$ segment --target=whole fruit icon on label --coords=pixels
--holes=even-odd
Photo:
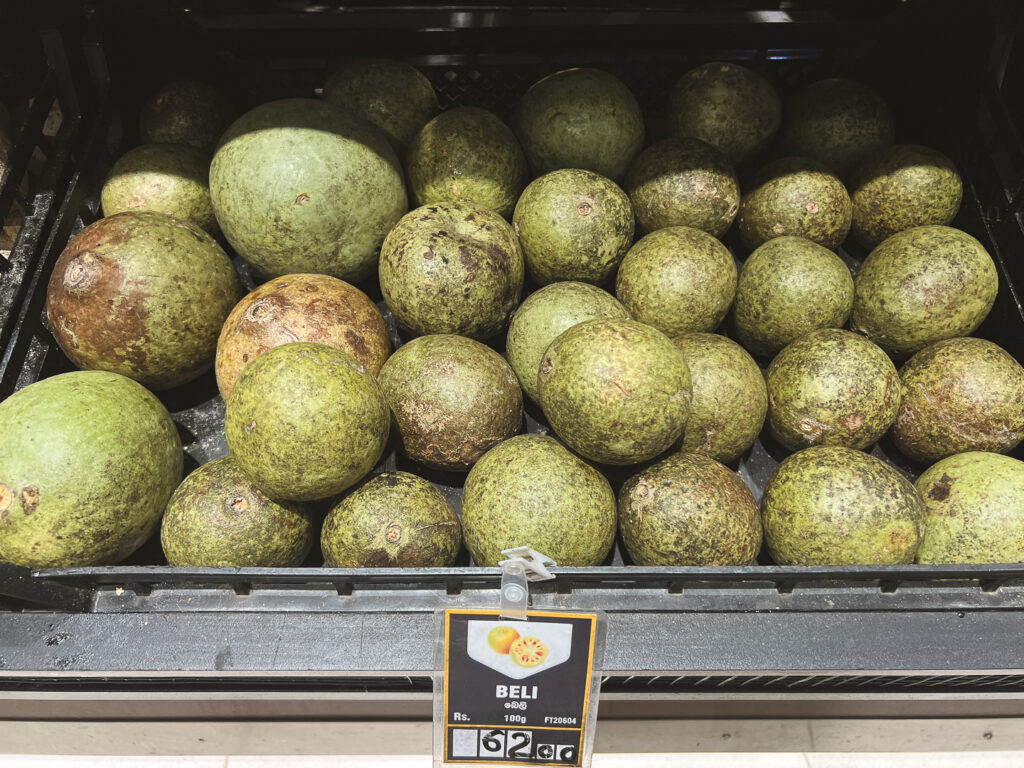
[[[517,638],[511,645],[509,651],[510,656],[515,663],[523,667],[536,667],[547,659],[549,652],[548,646],[536,637],[530,636],[526,636]]]
[[[510,648],[520,637],[519,633],[513,628],[505,626],[496,626],[488,634],[488,643],[493,650],[500,654],[509,654]]]

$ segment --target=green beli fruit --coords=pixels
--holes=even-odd
[[[560,282],[546,286],[527,297],[513,315],[506,340],[506,356],[526,394],[534,401],[539,401],[537,381],[544,352],[552,341],[564,331],[586,320],[602,318],[628,318],[625,308],[607,292],[588,284],[576,282]]]
[[[688,226],[702,230],[716,237],[721,237],[730,227],[739,209],[740,199],[739,183],[731,163],[718,149],[696,138],[669,138],[656,143],[641,152],[630,168],[624,186],[629,195],[641,230],[647,232],[671,226]]]
[[[520,194],[530,179],[525,155],[512,131],[493,113],[477,107],[460,107],[445,111],[426,124],[410,144],[406,159],[406,163],[411,193],[417,205],[441,202],[462,202],[495,211],[506,218],[510,218]]]
[[[161,144],[148,144],[130,150],[115,163],[103,187],[101,196],[104,217],[127,211],[154,211],[192,222],[214,237],[219,236],[220,232],[213,210],[208,182],[209,158],[204,151],[185,145]]]
[[[175,81],[164,86],[152,94],[142,106],[140,118],[140,133],[143,144],[158,143],[184,144],[211,153],[217,142],[236,114],[236,110],[224,94],[210,84],[192,81]]]
[[[570,448],[593,461],[619,465],[634,464],[652,458],[672,446],[681,436],[689,414],[691,395],[690,376],[682,355],[669,338],[654,328],[629,319],[586,320],[557,336],[546,351],[540,369],[538,388],[543,411],[553,429]]]
[[[860,335],[837,329],[822,329],[805,335],[782,350],[774,359],[767,370],[766,379],[769,402],[768,425],[773,437],[792,451],[812,445],[840,445],[861,450],[876,442],[894,422],[901,399],[901,387],[897,370],[884,351]]]
[[[462,498],[462,523],[466,546],[479,566],[495,566],[504,558],[503,550],[521,546],[528,546],[551,557],[560,566],[595,566],[604,561],[614,542],[617,520],[615,496],[607,480],[595,469],[571,453],[554,438],[537,435],[521,435],[506,441],[484,455],[467,476]]]
[[[812,83],[795,96],[788,106],[786,124],[781,143],[786,153],[814,158],[845,178],[866,157],[894,143],[894,127],[888,108],[879,94],[859,82],[837,78]]]
[[[635,475],[624,484],[619,495],[618,510],[623,542],[634,563],[641,566],[708,566],[749,565],[754,562],[761,545],[762,527],[758,505],[752,493],[737,474],[716,461],[701,455],[680,453],[673,455]]]
[[[498,353],[477,341],[456,335],[430,335],[415,339],[399,348],[384,365],[378,377],[379,384],[388,402],[406,454],[414,460],[438,469],[465,471],[482,455],[496,444],[518,433],[522,423],[522,392],[512,369]]]
[[[958,212],[962,197],[962,182],[955,166],[946,156],[932,149],[916,145],[897,145],[881,151],[860,164],[853,175],[851,184],[853,208],[852,233],[857,240],[870,249],[894,234],[916,226],[949,224]]]
[[[514,121],[514,126],[536,177],[561,168],[574,168],[592,171],[617,182],[621,180],[644,141],[644,121],[639,105],[630,90],[615,76],[599,69],[578,68],[561,71],[546,77],[532,85],[519,102]]]
[[[376,464],[386,445],[390,424],[387,402],[372,375],[352,357],[342,351],[314,343],[293,343],[270,349],[250,364],[238,378],[227,404],[225,422],[227,443],[233,457],[254,485],[271,498],[301,501],[325,498],[345,490],[366,475]]]
[[[751,250],[774,238],[789,235],[800,236],[835,251],[847,236],[852,221],[852,203],[842,182],[823,165],[813,159],[798,157],[785,157],[774,161],[763,167],[753,178],[751,188],[743,195],[737,220],[737,225],[743,243]]]
[[[690,415],[678,447],[685,452],[707,455],[721,462],[732,461],[750,448],[762,429],[768,408],[767,388],[759,366],[742,347],[724,336],[704,333],[688,333],[674,338],[673,342],[682,354],[690,373],[692,388]]]
[[[737,270],[732,254],[718,240],[704,232],[688,227],[672,227],[655,231],[639,240],[630,250],[620,266],[616,281],[616,295],[632,317],[671,335],[694,331],[708,332],[717,328],[728,312],[736,292]]]
[[[779,129],[781,121],[781,103],[773,87],[760,75],[738,64],[723,62],[710,62],[690,70],[674,86],[668,99],[668,120],[671,132],[677,136],[698,138],[716,147],[733,162],[740,163],[765,150],[771,143]]]
[[[262,104],[236,120],[224,134],[210,168],[210,186],[215,214],[227,240],[240,255],[268,277],[305,272],[324,273],[352,282],[368,277],[377,267],[378,250],[386,234],[407,210],[407,200],[400,162],[385,137],[376,127],[329,104],[309,99],[288,99]]]
[[[161,543],[169,564],[177,566],[210,567],[292,567],[301,565],[311,547],[314,537],[314,519],[308,511],[295,502],[275,502],[258,490],[247,478],[232,457],[225,457],[202,465],[188,476],[171,497],[161,527]]]
[[[324,86],[323,97],[325,101],[368,120],[384,132],[397,152],[402,153],[419,131],[440,109],[437,97],[429,80],[419,71],[407,63],[382,59],[364,59],[345,62],[333,73]]]
[[[438,203],[421,207],[406,215],[389,234],[382,247],[379,274],[383,296],[398,323],[418,335],[453,333],[484,341],[503,331],[520,298],[524,279],[524,268],[522,252],[512,227],[495,212],[462,203]]]
[[[924,534],[925,520],[924,504],[913,485],[895,469],[874,457],[859,451],[837,446],[815,446],[789,456],[778,467],[766,486],[761,505],[767,548],[774,561],[781,565],[883,565],[912,563]]]
[[[998,290],[998,275],[993,261],[981,243],[966,233],[945,226],[925,226],[906,230],[887,239],[870,253],[855,279],[855,295],[850,328],[865,335],[888,352],[898,356],[909,356],[936,341],[968,335],[979,327],[993,306]]]
[[[191,381],[213,366],[219,330],[241,294],[241,285],[230,259],[211,237],[193,224],[154,212],[127,212],[96,221],[81,232],[64,249],[51,274],[47,294],[47,312],[53,336],[70,359],[80,368],[108,370],[133,378],[152,389],[168,389]]]
[[[375,476],[350,493],[332,509],[325,520],[321,536],[321,546],[328,565],[332,567],[444,567],[452,565],[458,554],[462,541],[460,522],[453,508],[441,493],[425,480],[405,472],[392,472]]]
[[[834,252],[801,237],[790,236],[771,239],[755,250],[748,258],[739,274],[734,310],[735,325],[737,336],[745,347],[756,354],[770,356],[806,333],[822,328],[841,328],[846,324],[852,309],[854,297],[854,280],[849,269]]]
[[[916,487],[924,502],[927,514],[924,539],[918,553],[918,563],[1014,563],[1024,561],[1024,462],[1005,456],[984,452],[968,452],[946,458],[926,470],[917,481]]]
[[[532,280],[541,285],[559,281],[574,280],[601,285],[613,274],[633,242],[634,216],[628,195],[611,180],[592,172],[578,169],[560,169],[542,176],[528,185],[516,205],[512,223],[523,247],[527,270]]]
[[[177,430],[164,406],[141,385],[115,373],[89,371],[63,374],[31,384],[0,403],[0,423],[4,424],[0,446],[0,560],[31,568],[87,566],[117,563],[136,550],[159,525],[160,517],[182,475],[183,453]]]
[[[892,433],[896,445],[907,456],[918,461],[934,461],[953,454],[968,451],[1009,452],[1024,439],[1024,368],[1002,348],[988,341],[975,338],[958,338],[938,342],[920,351],[906,363],[900,371],[905,393]]]

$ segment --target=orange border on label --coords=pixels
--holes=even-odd
[[[582,761],[593,669],[593,660],[597,626],[597,614],[539,611],[530,611],[527,615],[527,622],[532,617],[543,617],[589,619],[591,623],[585,694],[581,720],[582,724],[579,728],[539,726],[514,728],[514,730],[579,730],[580,736],[578,759],[574,765],[580,765]],[[500,610],[467,609],[447,609],[445,613],[445,633],[443,709],[444,716],[443,731],[443,763],[464,763],[483,762],[478,760],[447,760],[449,731],[450,727],[473,727],[480,728],[493,727],[474,724],[449,723],[447,719],[448,713],[449,659],[450,635],[450,619],[452,614],[469,615],[480,615],[500,617]],[[567,766],[574,764],[543,762],[524,763],[518,761],[496,760],[490,761],[486,764],[501,765]],[[493,726],[497,728],[505,728],[505,726]]]

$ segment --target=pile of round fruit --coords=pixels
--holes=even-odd
[[[402,62],[362,61],[345,65],[327,81],[322,98],[273,101],[236,117],[210,86],[179,81],[152,95],[141,116],[142,145],[117,160],[101,193],[104,217],[73,238],[57,262],[47,290],[48,323],[60,347],[82,371],[43,379],[0,403],[0,559],[35,567],[118,563],[160,527],[163,549],[171,565],[285,566],[303,563],[319,531],[328,566],[450,566],[464,543],[477,565],[494,566],[508,547],[531,546],[565,566],[601,565],[619,533],[629,560],[638,565],[745,565],[766,551],[779,564],[899,564],[917,562],[1009,562],[1024,559],[1024,463],[1004,455],[1024,439],[1024,368],[997,344],[971,336],[993,307],[999,284],[994,262],[978,240],[949,226],[961,206],[962,180],[949,158],[923,145],[897,144],[887,105],[870,87],[840,78],[811,83],[785,105],[764,77],[735,63],[709,63],[684,74],[668,96],[669,137],[646,146],[644,116],[626,85],[604,70],[572,69],[549,75],[525,91],[509,124],[485,109],[465,105],[441,111],[428,79]],[[186,385],[215,365],[230,454],[183,476],[182,444],[168,411],[151,392]],[[787,452],[758,501],[733,467],[764,430],[769,451]],[[390,442],[426,475],[463,473],[460,516],[430,481],[405,471],[371,475]],[[894,467],[864,452],[885,436],[922,471],[915,485]],[[223,242],[266,281],[246,296]],[[407,341],[394,352],[384,315],[356,284],[378,293]],[[539,408],[552,434],[523,434],[524,395]],[[869,253],[854,272],[835,252],[850,233]],[[720,239],[735,224],[746,259],[740,266]]]

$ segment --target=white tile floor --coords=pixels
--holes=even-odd
[[[597,732],[594,768],[1024,768],[1024,718],[980,718],[953,720],[794,719],[601,721]],[[0,768],[359,768],[430,768],[431,723],[427,722],[107,722],[9,721],[0,724]]]

